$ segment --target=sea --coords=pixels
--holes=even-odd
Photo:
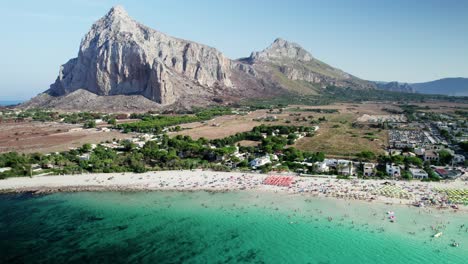
[[[311,197],[306,195],[266,192],[240,191],[223,193],[195,192],[92,192],[58,193],[45,195],[19,194],[0,194],[0,263],[318,263],[409,263],[413,264],[424,263],[468,263],[468,214],[446,210],[424,209],[407,206]],[[396,222],[389,222],[389,210],[396,216]],[[433,237],[437,232],[443,232],[439,238]]]
[[[21,103],[25,101],[23,100],[0,100],[0,106],[5,106],[16,105]]]

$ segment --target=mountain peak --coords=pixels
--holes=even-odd
[[[130,17],[125,9],[120,5],[116,5],[109,10],[107,14],[96,22],[93,26],[94,30],[92,30],[91,34],[96,34],[106,32],[111,32],[115,33],[124,32],[137,32],[138,23]]]
[[[124,8],[124,7],[120,5],[115,5],[117,6],[113,6],[107,14],[106,16],[109,17],[129,17],[128,13],[127,12]]]
[[[273,60],[290,59],[302,61],[309,61],[313,59],[312,55],[298,44],[293,42],[290,42],[281,38],[276,38],[272,44],[268,47],[262,51],[258,52],[253,52],[251,55],[251,59],[258,60]]]

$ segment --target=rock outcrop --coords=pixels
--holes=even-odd
[[[81,42],[78,57],[71,60],[61,67],[59,75],[56,81],[49,90],[49,94],[56,96],[68,94],[79,89],[84,89],[99,95],[142,95],[151,100],[165,105],[174,103],[177,98],[185,93],[183,85],[212,87],[218,86],[233,87],[230,78],[231,61],[214,48],[188,41],[171,37],[140,24],[131,18],[122,7],[116,6],[111,9],[107,15],[96,22]]]
[[[273,71],[278,71],[287,78],[293,81],[305,81],[314,84],[322,88],[332,85],[340,87],[349,87],[361,89],[361,88],[370,89],[375,88],[374,84],[358,78],[343,71],[330,66],[315,58],[298,44],[278,38],[265,50],[258,52],[253,52],[248,60],[252,65],[260,64],[272,68]]]
[[[139,101],[142,108],[185,107],[208,105],[213,102],[236,101],[246,98],[261,98],[277,96],[287,93],[317,93],[317,88],[323,88],[332,85],[359,89],[372,88],[373,84],[334,68],[316,59],[308,52],[297,44],[278,38],[265,50],[253,53],[247,59],[231,60],[214,48],[190,41],[172,37],[145,26],[133,20],[121,6],[115,6],[105,16],[96,22],[82,40],[77,57],[70,60],[60,67],[59,75],[49,90],[24,104],[25,107],[52,107],[70,110],[78,105],[74,102],[83,102],[84,108],[77,109],[114,109],[113,103],[118,103],[121,107],[134,110],[140,107],[133,102]],[[126,98],[133,101],[125,103]]]

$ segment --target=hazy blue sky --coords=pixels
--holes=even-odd
[[[297,42],[319,59],[364,79],[388,81],[395,80],[407,82],[427,81],[445,77],[468,77],[468,1],[460,0],[325,0],[321,1],[293,0],[284,1],[266,0],[198,0],[194,1],[168,0],[127,1],[99,0],[14,0],[2,0],[0,11],[0,100],[27,99],[47,89],[57,76],[60,65],[77,55],[80,40],[95,21],[105,14],[113,5],[122,4],[131,16],[140,22],[170,35],[203,43],[217,48],[231,58],[248,56],[251,51],[264,49],[277,37]]]

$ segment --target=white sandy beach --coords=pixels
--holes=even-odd
[[[446,182],[395,181],[390,184],[404,194],[396,196],[383,192],[385,180],[338,180],[333,178],[319,177],[295,177],[295,183],[288,187],[281,187],[263,184],[263,180],[270,174],[258,174],[235,172],[220,172],[196,170],[194,171],[167,171],[149,172],[140,174],[130,173],[85,174],[77,175],[45,176],[8,178],[0,181],[0,192],[35,192],[39,193],[77,191],[151,191],[162,190],[195,191],[199,190],[214,191],[249,190],[308,194],[312,196],[327,197],[333,197],[352,200],[362,200],[401,204],[411,204],[430,198],[443,204],[445,198],[444,195],[434,190],[434,188],[445,188],[468,189],[468,181],[459,180]]]

